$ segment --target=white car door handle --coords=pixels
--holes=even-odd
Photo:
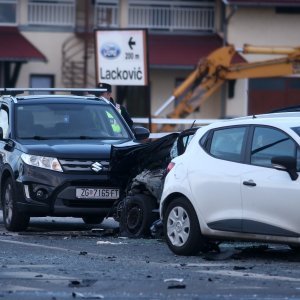
[[[250,186],[256,186],[256,183],[252,180],[248,180],[250,181],[243,181],[243,185]]]

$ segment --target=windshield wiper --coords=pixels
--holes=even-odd
[[[82,135],[78,137],[80,138],[78,139],[101,139],[102,137],[101,136],[95,137],[97,136],[90,136]]]
[[[29,139],[40,140],[44,140],[51,139],[49,137],[45,137],[34,135],[36,136],[30,136],[26,137],[28,136],[24,137],[18,137],[21,139]]]

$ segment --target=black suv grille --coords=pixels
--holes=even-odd
[[[102,166],[101,172],[103,173],[104,172],[105,173],[109,171],[109,167],[110,165],[108,160],[95,159],[95,160],[74,159],[59,159],[59,161],[64,171],[64,172],[75,173],[83,173],[81,172],[89,173],[93,173],[93,174],[97,173],[92,170],[93,164],[96,163],[101,164]]]

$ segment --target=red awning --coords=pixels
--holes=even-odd
[[[35,61],[39,61],[46,62],[47,60],[45,56],[30,42],[22,35],[16,27],[0,27],[0,39],[1,43],[0,52],[0,61],[20,62]]]
[[[222,1],[226,4],[232,5],[251,6],[283,6],[281,7],[288,6],[292,6],[299,7],[300,5],[300,0],[283,0],[285,1],[279,0],[260,0],[262,1],[254,0],[224,0]]]
[[[149,34],[148,38],[149,50],[149,63],[151,68],[159,67],[160,68],[193,68],[198,64],[199,60],[206,57],[215,50],[223,46],[223,41],[221,37],[217,35],[198,36],[194,35],[157,35]],[[238,54],[234,56],[233,61],[235,63],[245,62],[245,59]]]

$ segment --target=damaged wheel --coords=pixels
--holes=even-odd
[[[126,235],[126,236],[139,238],[140,237],[145,237],[150,236],[150,227],[155,220],[159,217],[157,213],[153,212],[154,209],[157,209],[157,202],[155,198],[144,194],[137,194],[135,195],[126,197],[124,200],[124,205],[123,209],[121,213],[120,225],[120,229],[121,233]]]
[[[103,222],[104,218],[103,216],[84,216],[86,217],[82,217],[82,221],[83,220],[85,224],[99,224]]]
[[[1,195],[2,206],[3,212],[3,218],[4,224],[6,229],[10,231],[22,231],[27,229],[30,219],[30,217],[24,214],[19,212],[16,203],[16,193],[15,188],[13,182],[11,178],[8,178],[4,184]]]
[[[201,233],[200,227],[197,216],[193,207],[189,201],[185,197],[181,197],[172,201],[167,208],[163,218],[164,230],[168,246],[175,254],[180,255],[194,255],[207,248],[207,243],[204,239]]]

